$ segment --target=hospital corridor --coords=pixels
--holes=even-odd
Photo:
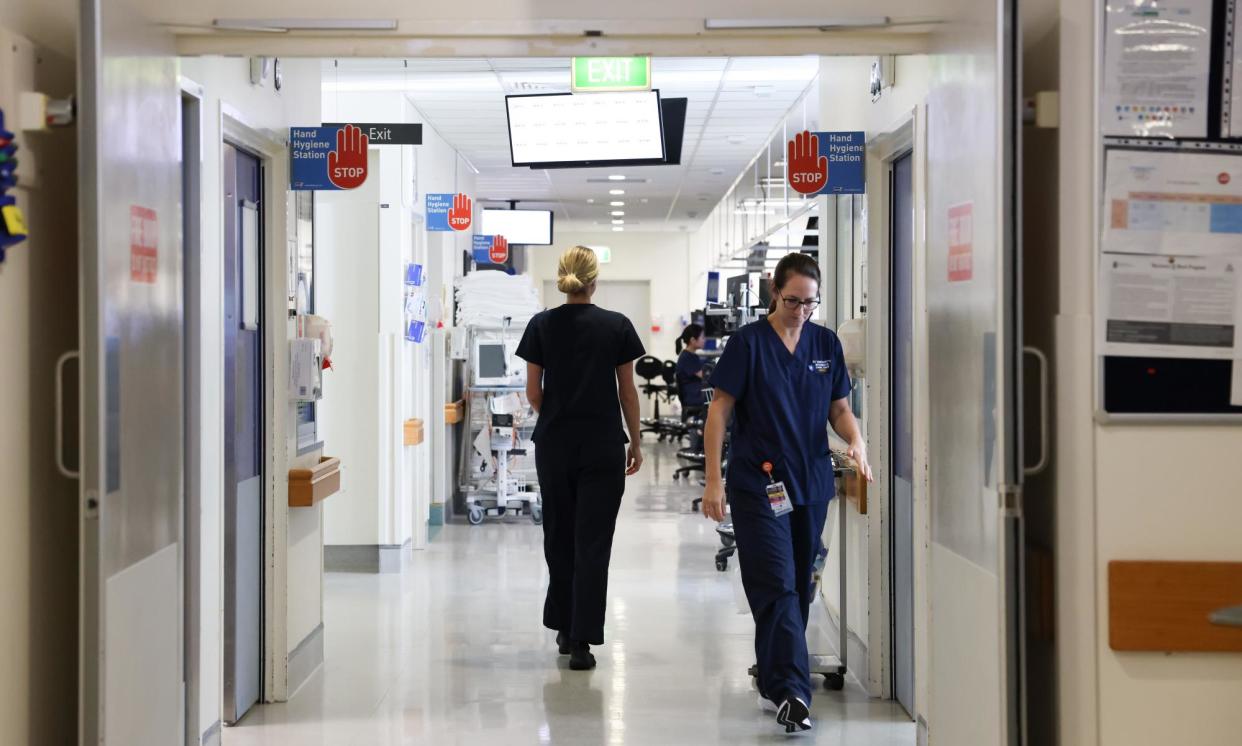
[[[225,744],[322,743],[571,743],[752,743],[770,738],[768,723],[752,716],[756,698],[746,671],[753,664],[752,625],[729,583],[721,583],[712,559],[720,544],[706,520],[686,514],[690,490],[667,485],[675,448],[656,447],[649,472],[628,487],[618,526],[610,577],[609,639],[595,672],[573,672],[557,657],[553,636],[538,623],[547,574],[542,565],[540,529],[524,520],[518,525],[446,526],[420,562],[401,575],[330,574],[325,589],[326,661],[322,671],[289,703],[262,708],[240,728],[225,730]],[[844,697],[819,696],[813,706],[823,725],[814,736],[815,743],[913,744],[914,726],[897,705],[848,691]],[[809,636],[821,653],[835,650],[825,616],[814,620]]]
[[[19,746],[670,746],[790,743],[884,746],[1239,746],[1242,735],[1242,94],[1242,0],[682,0],[344,4],[327,0],[0,0],[0,744]]]

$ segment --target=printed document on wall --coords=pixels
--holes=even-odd
[[[1235,357],[1235,340],[1239,311],[1239,274],[1242,264],[1238,257],[1169,256],[1102,254],[1100,267],[1101,289],[1100,337],[1104,355],[1166,357],[1227,360]]]
[[[1242,155],[1225,152],[1199,152],[1111,149],[1106,152],[1102,251],[1116,253],[1141,253],[1175,255],[1242,255]]]
[[[1213,0],[1126,0],[1107,4],[1106,9],[1106,32],[1101,123],[1104,136],[1186,138],[1207,137],[1209,78],[1211,62],[1212,12]]]

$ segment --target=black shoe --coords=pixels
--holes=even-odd
[[[574,643],[572,648],[569,666],[571,670],[581,671],[590,670],[596,667],[596,660],[589,650],[589,645],[585,643]]]
[[[793,733],[797,731],[809,731],[812,727],[808,705],[799,698],[792,697],[786,699],[779,707],[776,717],[778,723],[784,726],[786,733]]]
[[[561,655],[569,655],[571,652],[571,644],[566,634],[559,631],[556,637],[556,641],[558,648],[558,653]]]

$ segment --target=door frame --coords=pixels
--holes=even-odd
[[[871,458],[876,481],[870,488],[868,531],[875,539],[869,543],[868,584],[878,590],[869,596],[869,688],[887,700],[895,696],[892,678],[892,640],[891,493],[891,363],[887,333],[891,323],[891,198],[888,187],[894,161],[905,154],[911,154],[914,215],[912,282],[913,383],[912,394],[913,435],[914,631],[915,720],[924,720],[930,670],[930,605],[926,584],[930,556],[929,409],[926,278],[926,105],[922,103],[902,114],[890,127],[869,139],[867,152],[868,210],[868,320],[867,351],[868,403],[865,414],[868,441],[875,450]]]
[[[224,173],[224,144],[244,149],[259,158],[262,167],[264,256],[263,316],[264,334],[264,419],[263,618],[261,702],[286,701],[288,694],[287,605],[288,572],[287,565],[289,424],[293,405],[278,398],[288,377],[288,355],[277,353],[287,349],[290,332],[286,309],[289,225],[288,159],[286,142],[249,123],[241,112],[221,100],[218,116],[221,139],[219,173]],[[221,232],[219,254],[223,263],[225,237]]]
[[[197,149],[200,158],[183,160],[183,195],[182,206],[183,348],[185,352],[185,384],[183,394],[184,442],[184,483],[182,553],[183,588],[184,708],[185,743],[197,746],[201,743],[201,705],[202,537],[201,524],[203,473],[201,425],[204,417],[201,372],[203,331],[201,307],[204,258],[202,250],[202,171],[204,88],[199,84],[181,75],[179,81],[183,118],[188,112],[194,119],[182,121],[182,155]],[[192,140],[187,143],[184,138],[187,132]]]

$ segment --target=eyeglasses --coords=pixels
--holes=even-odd
[[[811,298],[804,300],[791,296],[786,296],[778,293],[785,307],[789,310],[797,310],[801,307],[805,307],[808,310],[815,310],[820,303],[820,298]]]

